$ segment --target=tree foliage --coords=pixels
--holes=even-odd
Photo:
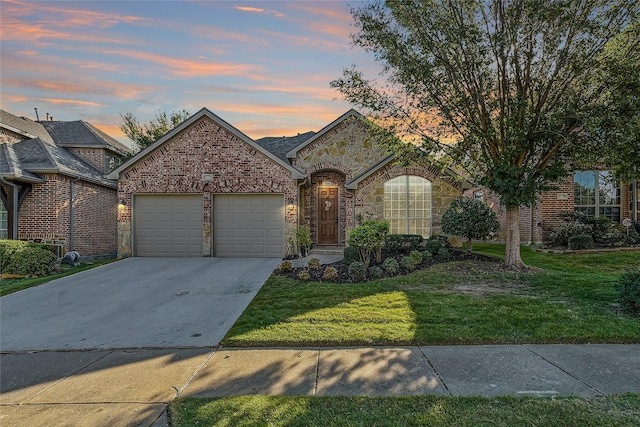
[[[496,214],[491,208],[479,200],[465,197],[461,197],[453,201],[442,217],[442,232],[448,234],[466,239],[466,250],[471,253],[472,245],[472,240],[484,240],[490,236],[490,234],[499,231],[500,227]]]
[[[145,123],[140,123],[137,117],[130,113],[120,114],[121,119],[120,128],[125,135],[134,143],[134,151],[138,152],[144,149],[163,136],[172,129],[190,117],[191,113],[184,109],[179,111],[174,111],[169,114],[163,111],[158,111],[157,115]]]
[[[384,244],[386,236],[389,230],[389,223],[385,221],[369,220],[365,220],[363,224],[353,229],[349,234],[347,241],[348,245],[358,250],[361,262],[368,268],[372,253],[376,251],[377,262],[380,262],[379,253]]]
[[[352,10],[358,32],[353,35],[353,43],[372,53],[383,68],[384,83],[373,82],[356,66],[343,70],[343,77],[330,83],[351,102],[367,110],[375,122],[374,132],[401,159],[421,159],[444,166],[456,166],[473,182],[487,187],[498,195],[507,212],[506,265],[523,267],[519,252],[519,206],[534,204],[542,191],[548,190],[575,165],[576,153],[590,139],[583,122],[602,98],[605,88],[594,85],[591,75],[602,71],[599,60],[609,42],[639,15],[637,1],[581,0],[577,1],[529,0],[389,0],[385,2],[379,0]]]

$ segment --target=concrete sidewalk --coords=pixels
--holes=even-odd
[[[629,392],[640,393],[640,344],[621,345],[604,344],[600,345],[535,345],[297,348],[240,349],[228,348],[127,349],[72,351],[15,352],[0,354],[0,423],[3,427],[29,425],[142,425],[158,427],[167,425],[166,404],[178,396],[209,397],[252,394],[329,396],[340,395],[392,396],[430,394],[462,396],[478,395],[483,396],[515,395],[552,396],[574,395],[588,397]]]

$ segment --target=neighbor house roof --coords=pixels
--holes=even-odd
[[[0,110],[0,126],[13,132],[21,135],[25,138],[39,138],[52,145],[54,142],[50,135],[42,124],[25,117],[19,117],[7,112],[3,110]]]
[[[62,147],[91,148],[102,148],[110,150],[122,155],[130,153],[131,149],[87,122],[81,120],[68,122],[58,121],[46,121],[41,123],[49,133],[56,144]]]
[[[13,170],[13,177],[24,181],[28,178],[39,180],[33,182],[43,182],[44,180],[36,175],[44,173],[60,173],[71,177],[80,178],[85,181],[112,188],[117,188],[117,182],[104,178],[102,172],[75,155],[61,147],[46,143],[39,138],[25,140],[12,144],[2,144],[5,154],[4,159],[0,162],[3,166],[7,163],[7,170]]]
[[[121,173],[128,169],[161,147],[174,137],[193,124],[202,118],[207,117],[232,134],[259,152],[265,155],[277,164],[290,171],[293,179],[300,179],[304,178],[304,174],[292,165],[264,147],[206,108],[203,108],[197,112],[140,152],[109,174],[107,178],[117,179]]]
[[[22,170],[19,163],[12,144],[0,144],[0,177],[6,178],[10,178],[13,180],[27,182],[45,182],[44,179],[30,172]]]
[[[275,155],[285,161],[287,161],[287,153],[291,150],[300,145],[310,138],[314,136],[315,132],[310,131],[305,133],[290,137],[263,137],[254,141]]]
[[[350,117],[354,117],[363,121],[364,117],[354,109],[351,109],[345,113],[322,129],[320,131],[309,138],[301,142],[299,145],[287,152],[286,156],[288,159],[292,159],[296,158],[298,152],[308,145],[312,143],[316,140],[320,138],[331,130],[340,123]]]

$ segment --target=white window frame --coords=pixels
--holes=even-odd
[[[389,180],[384,183],[384,218],[390,223],[390,234],[419,234],[429,238],[432,233],[432,227],[433,205],[432,201],[433,191],[433,183],[425,178],[414,175],[402,175]],[[418,178],[420,183],[424,185],[422,195],[422,200],[423,204],[421,208],[411,208],[411,202],[415,202],[417,192],[411,192],[411,178]],[[404,185],[404,195],[402,191],[393,192],[390,186],[396,184]],[[422,221],[422,227],[412,227],[411,221]],[[411,215],[418,210],[423,211],[423,216]],[[404,221],[404,226],[401,230],[399,223]],[[396,205],[404,202],[404,207]],[[399,213],[404,215],[399,217]],[[394,198],[394,195],[399,196]],[[425,227],[425,220],[427,224]]]

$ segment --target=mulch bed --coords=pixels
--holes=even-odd
[[[436,264],[444,263],[454,261],[480,261],[490,265],[492,271],[501,270],[503,267],[502,261],[494,257],[453,249],[449,249],[449,258],[445,259],[437,256],[424,260],[421,264],[417,265],[415,271],[428,268]],[[316,270],[309,268],[308,271],[311,277],[310,281],[319,281],[337,283],[350,283],[352,282],[349,276],[349,265],[341,261],[330,264],[322,265],[320,269]],[[409,254],[403,251],[391,251],[382,249],[382,261],[391,258],[395,258],[399,264],[402,258]],[[387,274],[383,268],[382,276],[374,278],[367,277],[366,281],[375,280],[381,278],[402,276],[413,272],[407,270],[400,265],[399,270],[397,274]],[[274,274],[287,277],[298,280],[298,274],[305,268],[295,268],[291,271],[287,272],[282,272],[278,269],[274,270]],[[323,274],[326,267],[332,267],[336,269],[338,274],[338,278],[334,280],[328,280],[322,279]],[[371,262],[369,267],[380,264]]]

